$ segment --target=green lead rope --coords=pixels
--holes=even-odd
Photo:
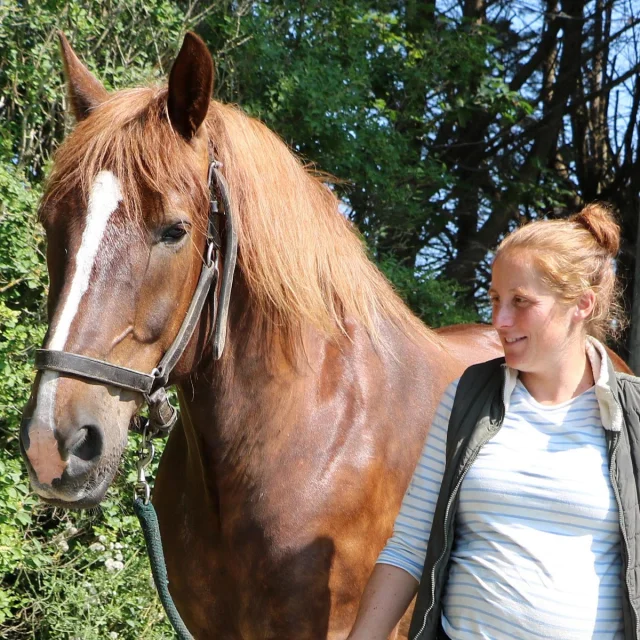
[[[134,502],[134,510],[140,522],[145,540],[153,577],[161,602],[168,618],[176,633],[179,640],[194,640],[184,623],[177,610],[169,592],[168,585],[169,584],[156,512],[151,502],[146,503],[142,498],[137,497]]]

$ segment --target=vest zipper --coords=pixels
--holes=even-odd
[[[619,514],[619,524],[625,546],[627,560],[627,564],[625,574],[625,579],[631,612],[636,624],[636,638],[640,638],[640,622],[637,617],[637,614],[630,599],[631,593],[631,589],[629,581],[630,559],[628,539],[624,525],[622,511],[622,505],[617,485],[613,476],[613,469],[614,461],[616,457],[620,441],[620,434],[617,434],[611,457],[609,472],[611,484],[616,498]]]
[[[431,603],[424,615],[422,626],[412,640],[418,640],[425,628],[428,615],[435,605],[435,573],[438,565],[445,555],[447,547],[448,529],[448,522],[451,506],[466,475],[473,464],[483,446],[500,430],[504,420],[504,414],[502,420],[497,426],[496,430],[490,430],[489,435],[481,442],[468,462],[451,495],[445,511],[444,528],[444,547],[442,553],[434,564],[431,574]]]

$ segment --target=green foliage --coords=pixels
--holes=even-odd
[[[46,300],[47,285],[43,231],[35,220],[44,169],[65,131],[64,90],[56,29],[62,29],[107,85],[147,82],[166,75],[165,60],[169,60],[180,41],[181,32],[193,23],[179,3],[159,0],[153,4],[132,0],[117,2],[72,2],[53,0],[42,3],[24,3],[11,0],[0,4],[0,236],[0,637],[9,639],[65,640],[141,639],[156,640],[173,637],[152,585],[143,540],[131,506],[133,442],[125,458],[124,470],[97,513],[63,513],[41,504],[30,491],[17,440],[20,418],[34,374],[32,363],[34,349],[42,343],[46,327]]]
[[[43,640],[71,639],[98,640],[109,638],[158,640],[173,637],[154,590],[138,522],[132,511],[130,494],[134,475],[134,441],[125,457],[124,471],[97,513],[60,513],[40,504],[29,491],[22,464],[17,456],[0,459],[0,630],[3,638],[37,638]]]
[[[446,149],[440,146],[430,150],[430,141],[442,130],[464,127],[472,115],[480,113],[511,123],[531,112],[531,105],[518,93],[509,90],[499,61],[493,51],[497,41],[490,26],[471,29],[430,10],[427,4],[371,1],[303,3],[283,0],[260,4],[236,26],[247,40],[241,47],[229,50],[217,59],[221,80],[216,90],[223,99],[236,101],[281,134],[301,156],[337,177],[335,187],[377,256],[394,252],[403,262],[405,249],[410,262],[415,262],[415,248],[442,231],[450,219],[441,199],[456,188],[458,179],[441,158]],[[200,30],[213,43],[229,38],[229,21],[216,14],[209,17]],[[422,5],[415,15],[410,15],[410,4]],[[394,229],[385,236],[383,229]]]
[[[44,333],[43,320],[41,310],[46,278],[42,252],[43,236],[35,222],[35,212],[39,195],[39,189],[30,185],[21,172],[9,163],[1,163],[0,168],[0,430],[11,432],[10,426],[16,425],[23,406],[27,399],[28,382],[33,374],[26,355],[34,346],[41,343]]]
[[[6,0],[0,4],[0,72],[2,130],[2,146],[9,160],[29,169],[30,174],[37,179],[42,178],[44,166],[64,134],[66,101],[57,34],[58,30],[64,32],[88,67],[98,74],[108,89],[166,79],[167,62],[171,60],[184,32],[195,25],[194,2],[190,8],[172,0],[111,0],[82,2],[78,0],[52,0],[26,3],[18,0]]]
[[[453,324],[473,323],[481,321],[475,309],[467,308],[460,300],[460,294],[464,292],[463,288],[457,283],[443,278],[425,268],[412,269],[399,264],[393,257],[387,256],[382,261],[380,265],[385,274],[394,285],[398,293],[411,308],[428,326],[436,328]]]

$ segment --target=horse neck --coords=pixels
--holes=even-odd
[[[298,387],[302,384],[298,362],[294,363],[284,352],[277,337],[267,330],[263,317],[252,302],[242,277],[239,273],[234,282],[230,306],[225,351],[219,362],[206,357],[181,387],[181,404],[185,429],[199,444],[200,455],[210,456],[209,463],[233,468],[237,472],[255,465],[257,457],[264,466],[264,447],[271,445],[281,432],[283,415],[297,413],[301,395]]]

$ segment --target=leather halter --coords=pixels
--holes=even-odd
[[[185,317],[176,337],[156,367],[149,373],[123,367],[105,361],[63,351],[44,349],[36,349],[35,366],[38,370],[50,370],[142,393],[149,406],[149,430],[153,433],[167,434],[177,420],[177,410],[169,403],[166,393],[166,387],[171,373],[189,343],[212,288],[212,316],[213,356],[217,361],[224,351],[230,297],[237,256],[237,235],[228,184],[220,171],[221,163],[214,160],[209,164],[208,177],[210,199],[207,236],[203,264],[198,283]],[[220,218],[224,218],[225,247],[219,296],[215,295],[219,275],[218,254],[221,247],[220,234]],[[220,211],[215,188],[220,195],[222,207]]]

